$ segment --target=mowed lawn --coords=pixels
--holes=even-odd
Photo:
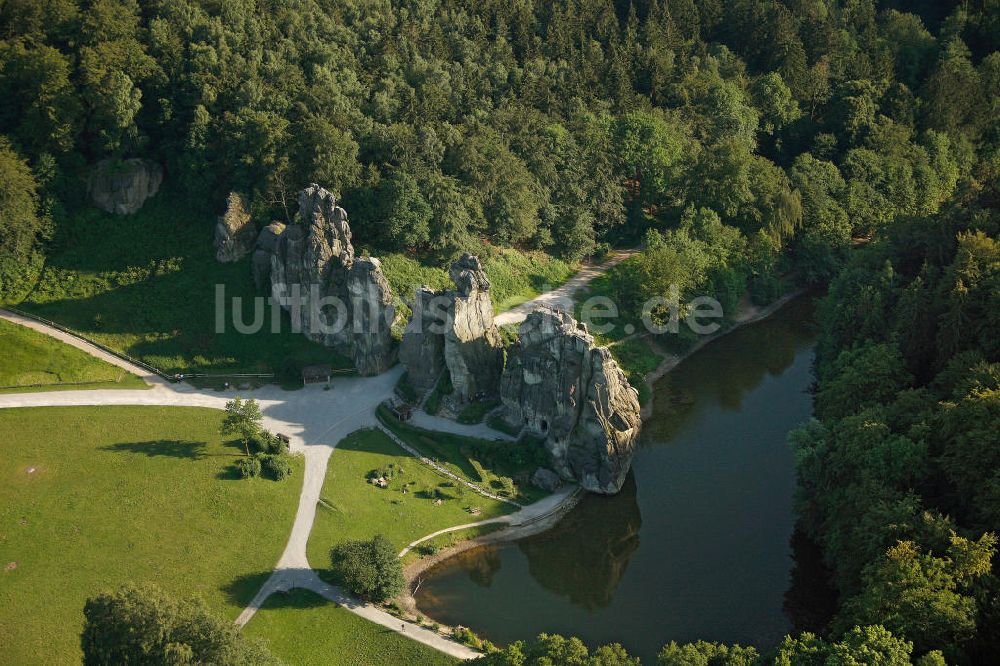
[[[0,590],[0,664],[79,664],[83,605],[87,597],[127,581],[152,582],[178,596],[200,596],[222,617],[235,618],[273,568],[290,534],[302,481],[302,459],[293,459],[294,475],[285,482],[236,480],[230,469],[241,450],[236,442],[224,442],[219,433],[221,411],[197,408],[140,407],[67,407],[0,410]]]
[[[382,532],[399,551],[412,541],[443,528],[474,522],[510,513],[515,507],[483,496],[464,486],[456,483],[417,461],[380,430],[362,430],[349,436],[339,443],[330,460],[308,548],[309,563],[317,570],[330,568],[329,554],[332,546],[345,540],[368,538]],[[388,469],[390,464],[396,472],[386,488],[380,488],[366,481],[369,471]],[[469,511],[474,507],[481,509],[478,517]]]
[[[0,392],[65,389],[110,388],[148,388],[142,380],[128,372],[91,356],[84,352],[37,331],[0,319],[0,348],[3,352],[0,356]]]
[[[458,664],[458,660],[379,625],[367,621],[309,591],[298,589],[286,594],[275,594],[268,599],[244,630],[246,634],[264,640],[274,654],[286,663],[296,666],[393,666],[397,665],[444,666]]]

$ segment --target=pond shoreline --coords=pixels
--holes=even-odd
[[[582,498],[582,493],[574,493],[543,518],[529,524],[509,527],[457,543],[429,557],[418,560],[405,567],[406,589],[399,599],[403,608],[412,613],[421,613],[414,596],[422,581],[422,575],[435,567],[460,554],[478,547],[510,543],[546,532],[556,526],[560,521]],[[682,362],[711,343],[745,326],[765,320],[796,298],[806,293],[807,289],[801,288],[785,294],[766,306],[754,306],[745,299],[730,326],[704,338],[680,354],[671,354],[664,351],[648,338],[648,342],[663,358],[657,368],[645,376],[643,381],[650,389],[651,398],[642,409],[640,416],[644,422],[653,417],[653,406],[654,384],[665,376]]]
[[[478,547],[512,542],[546,532],[556,526],[564,516],[576,506],[583,496],[583,492],[574,492],[568,496],[545,515],[537,519],[518,525],[514,525],[470,539],[459,542],[442,550],[434,555],[413,562],[404,568],[404,576],[406,580],[405,592],[398,598],[405,610],[415,613],[419,612],[414,595],[421,582],[421,574],[461,553]]]
[[[641,419],[645,422],[654,415],[654,384],[682,362],[711,343],[745,326],[765,320],[796,298],[806,293],[806,289],[800,288],[787,293],[765,306],[755,306],[746,299],[740,304],[737,313],[730,326],[704,337],[691,347],[680,354],[665,353],[649,335],[645,336],[647,341],[663,358],[657,368],[645,376],[643,380],[650,391],[650,398],[640,411]]]

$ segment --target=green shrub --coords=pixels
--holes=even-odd
[[[404,373],[400,378],[396,386],[396,391],[403,400],[410,404],[416,404],[419,400],[419,396],[417,391],[408,380],[408,373]]]
[[[455,630],[453,635],[454,639],[463,644],[474,649],[478,650],[482,648],[483,642],[471,629],[459,626]]]
[[[255,435],[252,441],[255,451],[264,454],[269,454],[279,455],[288,453],[288,445],[276,435],[265,430],[262,430]]]
[[[396,550],[384,535],[378,533],[370,540],[357,540],[347,541],[337,545],[331,551],[332,572],[339,582],[350,591],[371,601],[382,602],[398,595],[404,589],[405,583],[401,560],[397,556]]]
[[[246,638],[230,621],[214,616],[200,599],[175,600],[153,585],[140,586],[129,584],[112,593],[103,593],[87,599],[83,611],[85,621],[80,640],[84,664],[223,664],[281,664],[279,660],[269,653],[262,644]]]
[[[239,458],[236,462],[237,469],[243,479],[259,478],[261,471],[261,460],[256,454],[255,456]]]
[[[520,427],[511,425],[497,414],[490,414],[486,419],[486,424],[493,429],[511,436],[515,437],[519,435],[521,431]]]
[[[277,454],[263,456],[263,468],[271,478],[277,481],[281,481],[292,475],[292,468],[286,456]]]
[[[426,413],[433,415],[437,414],[440,410],[442,398],[446,395],[451,394],[454,390],[451,380],[450,373],[446,370],[441,377],[425,404],[424,409]]]
[[[609,255],[612,249],[611,245],[606,242],[601,242],[596,244],[592,253],[592,259],[596,261],[602,261]]]
[[[481,423],[485,415],[499,405],[499,401],[477,401],[469,404],[458,414],[457,419],[459,423],[471,425]]]

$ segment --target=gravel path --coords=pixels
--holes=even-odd
[[[499,326],[521,323],[532,310],[541,305],[555,307],[572,312],[575,295],[594,279],[612,267],[638,253],[637,249],[615,251],[608,260],[598,266],[586,266],[559,287],[544,293],[535,298],[498,315],[494,319],[495,323]]]
[[[94,357],[125,370],[141,378],[149,384],[158,385],[167,385],[167,382],[157,375],[143,368],[106,351],[84,339],[8,310],[0,309],[0,318],[37,331],[54,338],[83,351]]]
[[[552,514],[562,510],[565,504],[573,499],[579,490],[577,485],[563,487],[552,494],[532,504],[523,507],[515,513],[471,523],[446,528],[424,536],[410,543],[399,553],[399,557],[403,557],[416,546],[443,534],[485,525],[498,524],[504,524],[514,527],[519,527],[543,519]]]
[[[226,402],[236,396],[255,398],[260,404],[266,429],[288,436],[292,453],[302,454],[306,460],[299,504],[288,542],[271,575],[235,622],[242,628],[270,595],[300,587],[309,589],[360,616],[462,660],[477,657],[480,653],[412,623],[407,623],[373,605],[359,601],[342,590],[322,581],[308,563],[306,549],[330,457],[338,442],[358,429],[380,427],[374,409],[391,394],[403,371],[399,366],[374,378],[334,378],[330,391],[315,385],[289,392],[271,384],[254,390],[219,391],[199,389],[185,383],[172,383],[75,335],[0,308],[0,318],[39,331],[142,378],[153,387],[147,390],[106,389],[0,394],[0,408],[79,406],[172,406],[223,409]],[[585,268],[561,286],[496,317],[498,325],[521,322],[535,306],[560,304],[571,309],[573,295],[603,271],[631,256],[635,251],[619,252],[601,266]],[[568,487],[501,520],[512,527],[531,525],[553,515],[576,497],[574,487]],[[417,412],[413,425],[475,437],[503,440],[514,439],[483,425],[467,426]],[[422,538],[410,546],[442,533],[493,521],[454,527]]]

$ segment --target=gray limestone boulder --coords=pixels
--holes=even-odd
[[[520,329],[520,340],[510,351],[501,383],[502,416],[513,425],[521,425],[543,438],[554,469],[564,479],[577,481],[590,492],[612,494],[619,492],[629,470],[641,424],[638,394],[608,350],[596,346],[593,337],[566,312],[544,309],[530,313]]]
[[[380,261],[376,258],[356,258],[348,271],[346,285],[349,303],[348,317],[350,329],[340,341],[340,345],[352,349],[355,366],[361,375],[376,375],[388,370],[395,360],[391,326],[396,317],[392,290],[382,270]]]
[[[122,160],[109,158],[100,161],[91,168],[87,181],[88,192],[94,204],[106,212],[121,215],[135,214],[147,200],[158,192],[164,176],[162,167],[153,161],[137,158]]]
[[[450,274],[456,286],[452,307],[448,311],[445,333],[445,362],[449,370],[455,394],[463,401],[497,396],[503,367],[503,341],[493,320],[494,316],[489,290],[490,284],[478,257],[469,254],[465,254],[451,266]]]
[[[225,263],[239,261],[253,250],[257,236],[255,227],[245,205],[243,197],[239,193],[231,192],[227,199],[226,213],[219,217],[215,229],[214,243],[217,261]]]

